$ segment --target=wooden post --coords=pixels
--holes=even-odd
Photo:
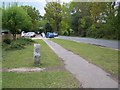
[[[34,44],[34,64],[40,64],[40,44]]]

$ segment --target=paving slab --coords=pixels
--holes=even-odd
[[[114,80],[110,77],[110,74],[106,72],[97,66],[93,64],[90,63],[81,57],[73,53],[72,52],[65,49],[56,43],[51,41],[47,39],[43,39],[48,45],[58,56],[64,60],[65,68],[75,76],[79,81],[81,83],[83,88],[118,88],[118,82]]]

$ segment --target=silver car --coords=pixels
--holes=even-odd
[[[27,34],[26,32],[24,36],[27,37],[35,37],[36,36],[35,32],[27,32]]]

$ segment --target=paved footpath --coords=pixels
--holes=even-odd
[[[82,85],[83,88],[118,88],[118,82],[113,80],[110,76],[109,73],[105,72],[105,71],[95,65],[92,64],[88,62],[79,56],[65,49],[59,45],[47,39],[43,39],[49,46],[59,57],[63,59],[65,66],[65,68],[75,76],[79,81]]]

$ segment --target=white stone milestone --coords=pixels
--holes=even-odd
[[[34,44],[34,64],[40,64],[40,44]]]

